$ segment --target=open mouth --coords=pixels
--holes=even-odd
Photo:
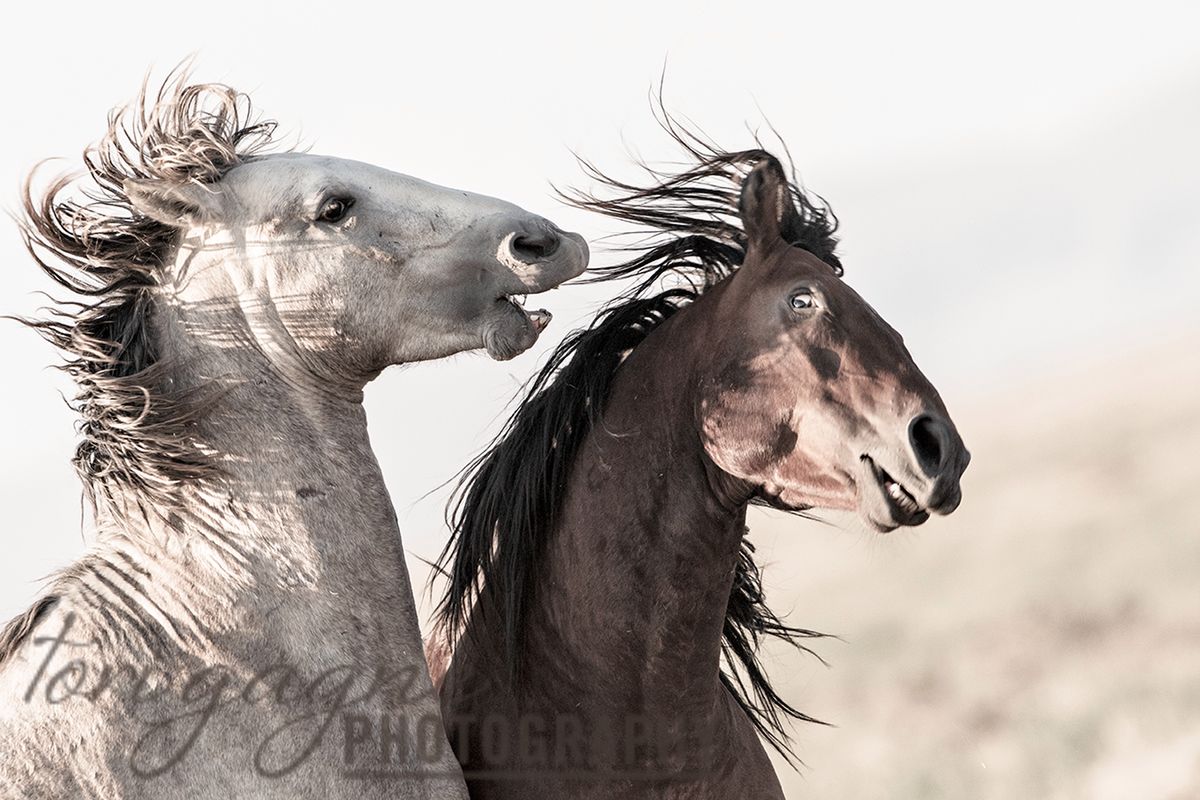
[[[923,508],[904,485],[895,479],[869,456],[862,454],[861,459],[870,469],[879,487],[890,518],[891,527],[898,525],[918,525],[928,519],[930,513]]]
[[[525,307],[526,295],[522,293],[506,293],[498,296],[492,306],[493,311],[484,318],[483,345],[493,359],[503,361],[513,358],[531,348],[551,321],[552,315],[544,309],[529,310]]]
[[[527,299],[527,294],[507,294],[498,299],[509,303],[520,313],[525,317],[539,335],[546,328],[552,319],[552,315],[545,309],[528,310],[525,306]]]

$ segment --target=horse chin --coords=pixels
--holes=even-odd
[[[528,310],[523,306],[524,296],[505,296],[497,299],[485,322],[483,336],[484,347],[492,358],[500,361],[509,360],[531,348],[552,318],[550,313],[544,309]]]
[[[809,511],[817,507],[804,492],[794,490],[788,487],[772,487],[765,485],[759,487],[755,493],[757,500],[771,508],[790,513],[797,513]]]
[[[877,532],[882,534],[890,532],[900,527],[914,527],[922,524],[929,519],[929,512],[923,509],[913,512],[897,509],[887,501],[879,502],[868,501],[860,504],[858,511],[860,518]]]
[[[781,511],[792,513],[804,512],[813,509],[811,505],[798,502],[790,502],[786,501],[780,496],[773,496],[760,493],[759,498],[763,503],[771,508]]]

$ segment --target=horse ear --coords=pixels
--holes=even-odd
[[[217,218],[220,211],[220,195],[217,189],[198,183],[160,180],[126,179],[123,184],[123,188],[133,208],[141,214],[173,227],[186,228],[202,224]]]
[[[793,202],[789,181],[780,162],[772,156],[766,154],[743,180],[739,202],[739,214],[750,248],[767,248],[781,240],[790,244],[797,241],[802,222]]]

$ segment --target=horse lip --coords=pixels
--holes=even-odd
[[[952,513],[957,509],[961,502],[962,498],[962,492],[961,487],[957,482],[940,491],[940,495],[936,499],[931,499],[927,508],[933,513],[944,516]]]
[[[887,518],[886,523],[867,514],[870,522],[883,533],[899,526],[916,526],[925,522],[930,517],[930,509],[923,507],[908,488],[896,479],[867,454],[862,454],[860,458],[872,480],[866,483],[874,485],[878,500],[875,505],[882,505],[886,512]]]
[[[520,294],[508,294],[502,295],[494,302],[507,307],[523,316],[527,324],[531,326],[536,334],[540,335],[547,327],[553,318],[552,313],[543,308],[531,309],[526,307],[527,295],[522,293]]]

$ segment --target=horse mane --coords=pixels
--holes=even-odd
[[[84,173],[57,176],[43,193],[34,194],[35,169],[25,181],[22,195],[24,218],[18,221],[27,250],[48,277],[80,299],[54,300],[44,319],[20,319],[63,353],[64,361],[58,366],[73,378],[79,389],[71,406],[81,417],[77,427],[80,438],[73,461],[93,510],[101,503],[117,514],[113,501],[122,493],[159,508],[173,508],[180,483],[215,473],[216,466],[191,435],[200,402],[165,389],[163,365],[150,329],[161,268],[175,250],[180,231],[137,212],[124,189],[126,179],[142,179],[209,184],[270,146],[276,123],[254,119],[249,97],[221,84],[189,84],[186,68],[176,68],[155,92],[145,82],[135,101],[110,113],[104,138],[84,151]]]
[[[4,666],[42,619],[46,616],[59,600],[59,596],[55,594],[47,594],[37,599],[34,604],[21,614],[9,621],[0,631],[0,666]]]
[[[523,401],[489,447],[464,468],[447,515],[452,534],[435,565],[448,579],[437,610],[437,625],[452,643],[470,631],[472,613],[489,613],[479,600],[486,586],[497,604],[497,621],[504,633],[506,666],[514,680],[522,670],[523,625],[535,594],[541,560],[555,528],[575,457],[591,429],[599,424],[612,383],[625,356],[665,320],[740,267],[748,244],[737,213],[741,182],[758,161],[774,157],[762,148],[724,152],[662,111],[658,121],[691,162],[677,174],[642,165],[650,180],[646,187],[612,179],[584,160],[585,173],[615,196],[603,198],[584,192],[561,193],[570,204],[639,226],[637,244],[621,248],[631,256],[618,264],[593,268],[589,283],[630,278],[633,285],[601,311],[589,327],[568,334],[525,389]],[[721,680],[765,740],[789,760],[794,759],[784,718],[818,722],[790,705],[773,689],[758,655],[765,637],[777,638],[811,653],[800,641],[822,634],[786,625],[766,604],[752,543],[743,539],[723,628]],[[813,253],[842,274],[836,250],[836,218],[821,198],[810,198],[799,187],[793,173],[790,192],[801,221],[792,244]],[[663,288],[664,278],[679,284]]]

